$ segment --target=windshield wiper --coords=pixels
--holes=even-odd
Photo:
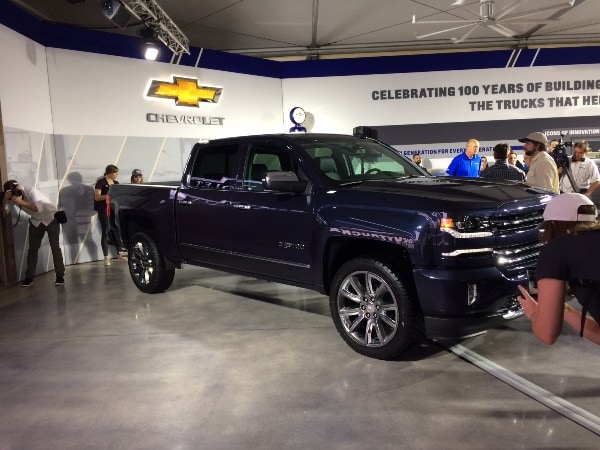
[[[362,183],[367,180],[355,180],[357,181],[352,181],[341,183],[337,185],[338,187],[354,185],[362,184]]]
[[[396,180],[400,181],[408,179],[419,178],[426,178],[426,175],[416,175],[412,174],[414,175],[407,175],[400,177],[396,178]]]

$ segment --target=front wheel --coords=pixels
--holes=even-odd
[[[334,278],[330,295],[330,307],[333,320],[340,335],[355,351],[366,356],[385,360],[394,358],[417,342],[422,334],[422,317],[415,297],[411,295],[407,285],[384,263],[374,259],[358,258],[346,263],[339,269]]]
[[[174,278],[175,269],[167,267],[165,260],[154,241],[149,235],[144,232],[136,232],[131,240],[128,257],[129,269],[131,277],[138,289],[146,293],[156,293],[161,292],[170,287]]]

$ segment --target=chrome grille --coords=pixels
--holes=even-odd
[[[541,246],[543,245],[538,241],[528,243],[502,247],[494,249],[493,254],[496,260],[497,266],[505,275],[510,275],[518,273],[522,273],[528,269],[535,267]]]
[[[494,233],[497,237],[511,235],[514,233],[525,232],[531,236],[532,241],[523,243],[500,246],[494,249],[493,254],[496,264],[500,271],[509,277],[522,274],[536,266],[538,256],[542,245],[535,230],[543,222],[543,208],[542,208],[521,213],[501,216],[495,216],[491,218],[491,223]]]
[[[495,233],[505,234],[511,232],[530,230],[536,228],[543,220],[542,213],[543,215],[543,209],[538,210],[525,213],[502,216],[494,216],[490,218],[491,226]]]

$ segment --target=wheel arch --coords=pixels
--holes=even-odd
[[[121,238],[126,247],[128,248],[131,242],[132,237],[138,232],[143,231],[155,239],[155,226],[154,222],[150,217],[134,214],[123,214],[120,218],[120,224]]]
[[[120,218],[119,223],[122,241],[126,249],[129,249],[134,235],[138,232],[143,232],[153,239],[164,257],[168,267],[180,268],[182,262],[180,258],[169,249],[164,235],[160,234],[158,226],[152,217],[140,214],[129,214],[125,213]]]
[[[414,287],[414,278],[412,272],[413,266],[409,252],[406,248],[402,246],[370,239],[351,237],[335,237],[329,239],[325,247],[323,267],[323,284],[326,295],[330,294],[331,285],[336,272],[346,262],[359,257],[370,258],[382,261],[404,278],[410,285]]]

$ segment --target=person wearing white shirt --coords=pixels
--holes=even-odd
[[[33,187],[23,187],[15,180],[10,180],[3,184],[4,191],[3,202],[3,210],[7,215],[13,206],[17,206],[30,215],[29,221],[28,236],[29,244],[27,260],[26,276],[20,286],[27,287],[32,284],[35,275],[39,250],[43,237],[47,233],[52,253],[56,278],[55,285],[61,287],[64,283],[65,268],[61,248],[59,244],[60,232],[60,223],[55,219],[56,207],[41,191]]]
[[[571,180],[567,174],[563,173],[561,177],[560,188],[561,192],[570,193],[581,193],[589,197],[600,185],[600,174],[596,163],[592,160],[585,157],[589,150],[589,144],[585,141],[575,142],[573,149],[573,154],[570,160],[569,168],[574,182],[576,186],[572,186]]]
[[[556,163],[546,150],[548,143],[546,135],[540,132],[532,132],[527,137],[518,140],[524,144],[523,148],[526,156],[530,157],[530,162],[528,162],[529,169],[527,173],[526,183],[532,186],[539,187],[551,190],[558,194],[559,192],[559,176]]]

